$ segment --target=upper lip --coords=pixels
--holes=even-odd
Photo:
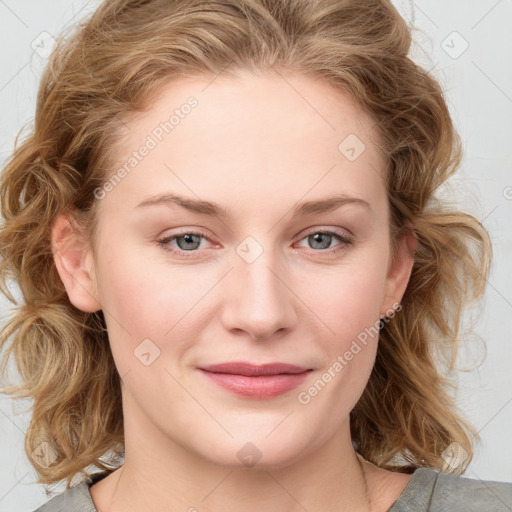
[[[200,369],[210,372],[217,373],[221,373],[234,374],[248,376],[260,376],[284,374],[295,374],[302,373],[308,370],[307,368],[279,362],[260,365],[256,365],[246,362],[226,362],[224,363],[200,367]]]

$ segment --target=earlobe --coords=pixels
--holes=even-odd
[[[101,306],[97,298],[97,293],[92,254],[89,244],[79,235],[67,216],[59,215],[53,223],[51,231],[51,239],[54,261],[71,303],[80,310],[86,312],[94,312],[100,310]]]
[[[408,231],[402,236],[396,256],[390,263],[386,280],[385,295],[380,314],[381,318],[390,315],[401,301],[407,287],[411,275],[414,262],[414,257],[418,244],[418,240],[414,229],[409,225]]]

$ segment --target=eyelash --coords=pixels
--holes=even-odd
[[[319,249],[317,250],[311,249],[313,252],[332,255],[347,248],[345,247],[354,244],[353,238],[341,232],[326,230],[317,230],[312,230],[306,233],[300,240],[301,241],[313,234],[323,234],[332,235],[338,239],[341,243],[332,248],[326,249]],[[188,234],[198,236],[203,238],[212,243],[212,240],[201,232],[197,232],[186,230],[156,241],[161,246],[163,250],[177,256],[181,256],[185,253],[196,253],[199,251],[197,250],[186,251],[181,249],[170,248],[169,242]],[[198,256],[185,256],[185,258],[195,258]]]

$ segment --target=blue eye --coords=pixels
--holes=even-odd
[[[192,232],[186,231],[188,232],[179,233],[165,238],[158,241],[158,244],[162,246],[163,249],[174,254],[189,252],[196,252],[200,245],[202,239],[212,241],[201,233]],[[176,241],[178,249],[174,248],[170,243]]]
[[[199,232],[185,231],[160,239],[157,243],[166,251],[178,256],[183,256],[186,258],[193,258],[197,256],[193,255],[184,255],[187,253],[198,253],[200,248],[202,239],[212,242],[210,238]],[[315,253],[323,252],[327,254],[331,254],[339,251],[354,243],[353,239],[344,233],[333,231],[322,231],[317,229],[308,233],[301,240],[306,240]],[[332,248],[331,243],[336,239],[340,242]],[[176,246],[170,244],[175,241]]]
[[[312,231],[308,234],[302,240],[306,239],[313,249],[319,249],[320,251],[335,252],[353,243],[353,239],[342,233],[331,231],[323,231],[315,230],[317,231]],[[341,243],[331,248],[331,242],[336,239]]]

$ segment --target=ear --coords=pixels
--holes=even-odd
[[[414,263],[414,254],[418,246],[418,240],[413,227],[410,223],[407,223],[407,230],[400,240],[398,249],[394,259],[390,261],[385,284],[385,296],[381,308],[380,314],[381,318],[389,316],[391,312],[395,310],[397,306],[401,301],[408,284]]]
[[[92,251],[84,238],[73,225],[67,216],[61,215],[55,219],[51,229],[51,238],[54,261],[58,272],[67,292],[70,302],[81,311],[88,312],[94,312],[100,310],[101,306],[97,298],[97,290],[94,269]]]

